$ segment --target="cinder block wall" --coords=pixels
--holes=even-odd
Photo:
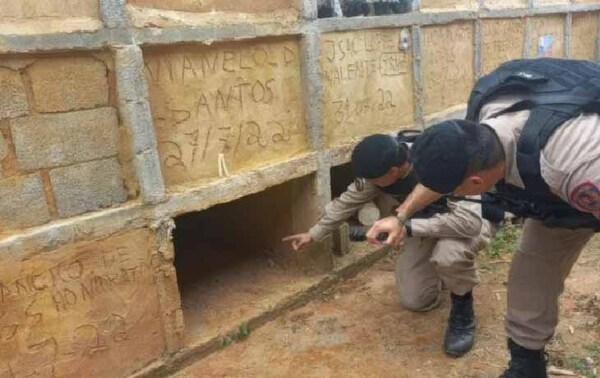
[[[546,56],[599,59],[599,1],[579,0],[415,0],[411,14],[372,17],[317,19],[316,0],[228,1],[82,0],[0,1],[0,376],[23,376],[114,377],[149,371],[185,352],[183,324],[171,244],[172,217],[185,213],[207,209],[300,177],[309,177],[313,184],[301,194],[297,232],[318,218],[322,207],[330,198],[330,168],[347,162],[352,146],[365,135],[408,127],[421,128],[435,120],[462,112],[473,81],[509,58]]]

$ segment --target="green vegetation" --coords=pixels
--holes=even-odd
[[[517,246],[517,242],[519,237],[521,233],[521,229],[520,225],[516,225],[511,223],[505,223],[497,232],[490,245],[484,250],[487,255],[493,257],[497,258],[504,254],[510,253],[514,252]]]
[[[239,326],[237,330],[235,330],[224,336],[221,336],[219,343],[220,348],[224,348],[228,346],[234,342],[245,340],[250,334],[250,329],[248,323],[244,322]]]
[[[598,364],[600,360],[600,341],[597,341],[590,344],[585,345],[584,348],[587,352],[585,357],[581,356],[572,356],[568,357],[565,361],[565,368],[572,370],[580,374],[584,377],[589,378],[593,378],[597,377],[597,373],[594,369],[598,369]],[[587,361],[589,357],[591,360]]]

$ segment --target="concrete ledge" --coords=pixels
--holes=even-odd
[[[22,230],[17,233],[0,240],[0,254],[19,255],[24,259],[31,254],[54,249],[60,246],[82,240],[102,237],[126,230],[141,227],[152,222],[151,218],[146,220],[144,210],[139,203],[132,202],[118,208],[104,210],[53,222],[39,227]]]
[[[62,33],[42,35],[6,35],[0,36],[0,53],[23,53],[43,51],[70,50],[97,50],[111,45],[128,44],[132,44],[128,29],[103,29],[95,32],[66,33]]]
[[[310,153],[303,156],[294,158],[285,162],[242,173],[238,175],[213,181],[206,184],[192,188],[186,188],[187,192],[171,194],[169,200],[160,206],[159,212],[161,217],[171,217],[185,213],[204,210],[215,205],[233,201],[239,198],[254,194],[276,185],[317,172],[317,153]]]

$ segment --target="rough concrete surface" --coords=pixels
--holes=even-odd
[[[21,77],[18,71],[12,70],[5,68],[0,68],[0,119],[4,118],[15,117],[27,114],[29,110],[25,88]]]
[[[544,56],[558,58],[563,58],[565,53],[564,46],[564,17],[560,16],[550,16],[546,17],[538,17],[532,18],[532,32],[530,49],[529,53],[531,58]],[[540,51],[542,43],[541,39],[545,37],[551,37],[552,41],[550,45],[550,49],[545,51],[545,55]]]
[[[136,27],[140,28],[147,27],[159,28],[180,27],[204,27],[208,26],[219,27],[241,24],[269,24],[276,25],[275,30],[284,30],[288,27],[292,26],[299,20],[299,14],[298,10],[291,8],[277,9],[270,12],[260,13],[231,12],[218,10],[206,12],[186,12],[173,10],[149,8],[128,4],[127,7],[130,23]],[[237,4],[237,2],[227,2],[230,4]],[[261,2],[253,4],[263,4]]]
[[[523,8],[528,6],[528,0],[482,0],[482,9],[506,9],[519,8]]]
[[[70,32],[95,30],[102,27],[102,23],[99,19],[99,0],[48,0],[44,1],[32,0],[13,1],[9,0],[1,0],[0,5],[0,34],[43,34],[62,31]]]
[[[482,20],[482,28],[481,69],[483,74],[489,73],[499,65],[507,60],[521,58],[523,53],[523,46],[525,39],[526,20],[523,18],[516,18],[514,19],[490,19]]]
[[[308,147],[307,132],[304,120],[304,103],[301,90],[298,43],[290,40],[270,43],[239,43],[210,46],[176,47],[165,49],[152,49],[145,52],[146,72],[154,121],[163,171],[167,186],[216,178],[251,168],[288,158],[306,151]]]
[[[474,26],[470,21],[440,26],[430,26],[422,28],[423,49],[422,53],[424,109],[425,115],[431,115],[457,105],[466,103],[474,82],[474,54],[473,50]]]
[[[37,225],[45,223],[49,218],[49,213],[44,195],[43,183],[39,174],[30,174],[32,175],[22,176],[0,179],[0,220],[0,229],[25,227]]]
[[[116,110],[112,108],[100,108],[98,109],[48,115],[38,115],[18,118],[11,120],[11,128],[20,169],[31,170],[42,168],[49,168],[97,159],[116,155],[119,147],[119,137]]]
[[[581,59],[594,60],[596,56],[596,44],[593,38],[589,38],[590,35],[594,35],[598,30],[598,13],[587,12],[585,13],[575,13],[572,18],[571,57],[577,59]]]
[[[476,10],[478,6],[478,2],[475,0],[420,0],[420,9],[423,11],[450,10]]]
[[[2,255],[2,280],[0,286],[0,304],[2,324],[0,328],[0,376],[113,377],[117,370],[124,374],[142,366],[160,356],[164,348],[164,340],[160,322],[157,293],[151,263],[152,235],[143,229],[105,239],[79,243],[49,252],[38,254],[22,262],[18,256]]]
[[[75,110],[107,105],[108,99],[107,69],[103,62],[91,57],[69,57],[67,58],[60,58],[40,59],[30,66],[27,71],[32,87],[35,108],[40,112],[54,112]]]
[[[412,39],[409,29],[386,29],[324,34],[320,41],[320,70],[323,83],[323,122],[326,144],[330,146],[347,143],[352,140],[377,132],[390,132],[414,123],[414,107],[412,57]]]
[[[557,4],[567,4],[571,3],[571,0],[535,0],[536,6],[556,5]]]
[[[216,11],[246,13],[259,13],[272,12],[278,10],[292,8],[299,8],[299,0],[268,0],[257,2],[253,0],[240,0],[233,2],[229,0],[209,0],[200,2],[195,0],[175,0],[167,2],[156,0],[128,0],[128,4],[144,7],[179,11],[194,12],[211,12]]]
[[[123,182],[121,166],[115,158],[104,159],[51,170],[49,174],[57,204],[58,214],[61,217],[71,216],[124,202],[127,197]]]

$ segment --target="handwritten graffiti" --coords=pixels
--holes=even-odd
[[[290,131],[293,126],[290,122],[272,120],[264,122],[252,120],[247,120],[232,126],[218,126],[208,125],[204,131],[199,127],[193,131],[185,133],[179,141],[165,140],[158,142],[163,152],[163,165],[168,168],[173,168],[177,167],[187,169],[193,166],[200,160],[206,160],[211,142],[216,140],[219,144],[216,152],[236,156],[242,145],[246,147],[264,149],[272,145],[288,142],[291,137]],[[182,145],[189,146],[185,149]]]

